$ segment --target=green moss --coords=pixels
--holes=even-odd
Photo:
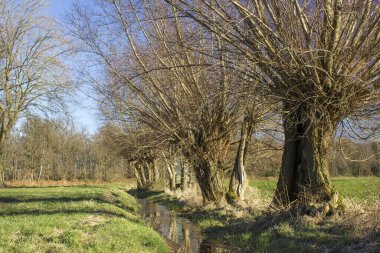
[[[231,190],[227,192],[226,195],[226,199],[228,203],[232,204],[236,202],[238,198],[238,195],[233,191]]]

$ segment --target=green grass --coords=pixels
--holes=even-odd
[[[273,196],[274,192],[276,188],[277,180],[273,179],[254,179],[249,182],[250,186],[256,188],[260,190],[263,197],[269,197]]]
[[[380,177],[338,177],[336,178],[332,178],[332,183],[333,185],[343,197],[352,198],[358,200],[370,200],[375,198],[379,198],[380,184]],[[269,197],[273,196],[276,186],[277,181],[274,179],[254,179],[250,181],[250,186],[254,187],[260,190],[264,197]]]
[[[374,198],[380,198],[380,177],[362,177],[354,178],[350,178],[333,178],[332,181],[333,184],[340,193],[344,197],[354,198],[358,200],[370,200]]]
[[[40,187],[0,189],[0,252],[114,252],[168,252],[167,248],[161,236],[151,228],[146,226],[133,212],[138,209],[138,204],[134,198],[118,187],[102,186],[77,186],[73,187]]]

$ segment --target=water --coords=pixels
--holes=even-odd
[[[154,228],[162,234],[166,239],[168,244],[174,252],[179,253],[230,253],[235,252],[215,242],[206,239],[202,234],[199,228],[192,224],[188,219],[181,217],[170,211],[165,206],[151,202],[146,199],[138,199],[142,207],[139,212],[144,219]]]

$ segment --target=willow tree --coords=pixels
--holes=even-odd
[[[43,5],[41,1],[34,0],[28,1],[11,0],[7,1],[0,1],[0,104],[0,155],[1,157],[11,130],[13,128],[20,116],[26,112],[38,109],[46,109],[48,104],[50,103],[49,107],[53,108],[50,102],[54,101],[59,101],[64,89],[68,87],[67,83],[66,72],[64,66],[60,60],[63,50],[63,44],[54,28],[52,20],[42,15],[42,11]],[[2,185],[4,180],[4,166],[0,166],[0,185]]]
[[[152,137],[163,147],[177,146],[191,166],[198,182],[205,202],[220,202],[226,194],[223,184],[224,161],[231,139],[231,133],[238,118],[234,116],[239,107],[230,88],[237,82],[237,78],[229,71],[226,63],[229,57],[223,49],[223,42],[189,19],[183,19],[175,9],[160,1],[100,1],[95,13],[90,13],[83,8],[77,8],[71,18],[73,34],[82,41],[81,47],[93,53],[105,64],[108,81],[99,88],[103,103],[110,105],[110,115],[135,121],[157,134]]]
[[[140,190],[150,190],[154,188],[158,181],[159,177],[159,172],[157,164],[157,159],[159,155],[157,153],[159,149],[150,147],[151,143],[152,137],[150,132],[143,129],[137,129],[136,131],[132,131],[124,132],[124,138],[126,143],[122,143],[121,151],[122,149],[122,154],[126,159],[130,168],[133,172],[135,176],[137,183],[137,188]]]
[[[237,146],[235,159],[232,172],[230,176],[230,179],[228,191],[226,195],[227,199],[230,203],[233,203],[240,199],[244,199],[244,195],[245,189],[248,183],[248,179],[246,171],[247,157],[252,141],[253,135],[258,133],[261,130],[268,126],[269,119],[273,117],[268,113],[272,110],[269,101],[263,95],[259,95],[260,91],[257,90],[253,92],[254,89],[254,83],[243,79],[243,82],[240,86],[241,91],[239,96],[239,100],[243,107],[241,111],[240,128],[240,134],[237,141]],[[259,88],[258,84],[255,85],[258,89]]]
[[[335,208],[338,195],[330,183],[328,171],[327,151],[339,122],[359,112],[377,113],[379,97],[380,31],[380,2],[370,0],[357,1],[351,0],[291,0],[287,1],[261,0],[250,1],[228,0],[198,0],[194,1],[178,0],[165,0],[170,4],[218,35],[244,55],[250,63],[252,74],[262,81],[264,87],[268,89],[269,94],[282,103],[283,122],[285,141],[281,170],[273,203],[281,205],[297,200],[301,200],[308,205],[312,203],[330,203],[322,209],[327,210]],[[216,15],[218,20],[209,18]]]

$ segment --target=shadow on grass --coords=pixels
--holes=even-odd
[[[99,198],[79,197],[43,197],[41,198],[32,196],[31,198],[27,198],[7,197],[0,197],[0,202],[3,203],[11,203],[40,202],[67,202],[74,201],[72,202],[81,201],[94,200],[104,202],[103,199]]]
[[[95,201],[96,203],[100,203],[111,204],[129,212],[134,212],[137,210],[133,207],[127,206],[120,203],[117,199],[113,201],[114,200],[107,201],[105,197],[88,198],[84,197],[71,197],[73,198],[65,197],[56,197],[44,198],[22,199],[9,197],[3,198],[5,197],[0,197],[0,206],[1,208],[1,204],[10,204],[25,203],[29,203],[44,202],[45,204],[54,203],[74,202],[89,201]],[[0,214],[1,216],[1,211]]]
[[[1,189],[24,189],[22,188],[31,189],[37,189],[56,188],[98,188],[103,186],[105,185],[99,184],[100,185],[92,184],[80,184],[76,185],[50,185],[42,186],[38,185],[34,186],[32,185],[28,186],[22,185],[21,186],[7,185],[3,188],[0,188]]]
[[[104,215],[113,216],[117,217],[130,219],[124,215],[104,210],[13,210],[10,212],[6,212],[0,213],[0,217],[3,216],[7,216],[26,215],[30,215],[34,216],[43,215],[67,214],[91,214]]]

